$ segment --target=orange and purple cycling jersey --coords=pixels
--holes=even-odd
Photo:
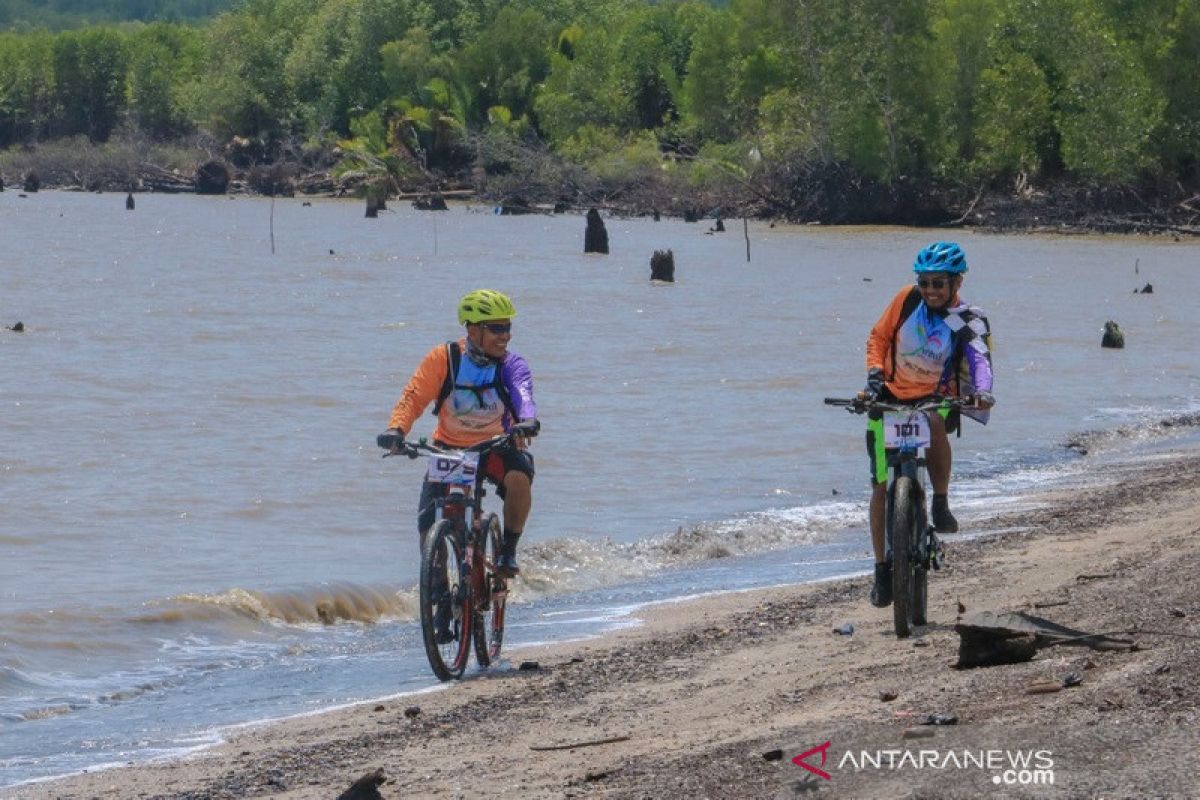
[[[886,387],[896,399],[911,400],[935,394],[960,395],[992,391],[992,373],[989,348],[990,331],[982,311],[963,302],[942,311],[931,310],[923,300],[904,318],[905,302],[915,290],[909,286],[898,293],[871,330],[866,347],[867,370],[878,368],[883,371]],[[960,352],[966,368],[957,375],[956,347]]]
[[[453,390],[441,405],[432,439],[452,447],[467,447],[507,431],[514,422],[537,418],[531,371],[525,359],[510,351],[500,364],[478,365],[465,356],[461,359],[457,375],[453,377]],[[428,405],[437,399],[450,370],[446,344],[441,344],[430,350],[422,360],[404,390],[392,413],[389,426],[410,433],[416,420]],[[496,388],[496,369],[512,404],[511,414]],[[459,342],[460,350],[466,351],[465,339]]]

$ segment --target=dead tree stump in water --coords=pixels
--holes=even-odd
[[[197,194],[208,195],[221,195],[226,194],[230,180],[230,174],[228,169],[222,162],[214,160],[201,165],[197,170],[195,177],[195,190]]]
[[[135,200],[133,196],[132,192],[128,192],[125,204],[126,210],[135,210]]]
[[[431,211],[446,211],[448,208],[445,199],[441,193],[434,193],[434,194],[422,196],[413,201],[412,205],[416,210]]]
[[[604,223],[597,209],[592,208],[587,212],[584,248],[584,253],[596,253],[609,254],[608,234]]]
[[[378,200],[369,194],[366,198],[365,217],[370,218],[377,218],[379,209]]]
[[[651,279],[667,282],[673,282],[675,266],[674,262],[673,251],[669,249],[665,251],[656,250],[652,255],[650,261],[651,275]]]
[[[1109,320],[1104,325],[1104,330],[1101,343],[1102,348],[1122,349],[1125,346],[1124,335],[1115,321]]]
[[[24,192],[35,193],[39,191],[40,187],[40,177],[36,171],[37,170],[31,170],[24,176],[23,185]]]

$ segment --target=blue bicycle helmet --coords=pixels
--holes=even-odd
[[[914,273],[942,272],[956,274],[967,273],[968,267],[964,253],[957,243],[939,241],[928,245],[918,253],[914,263]]]

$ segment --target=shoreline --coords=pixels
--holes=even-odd
[[[951,544],[948,567],[930,578],[930,625],[908,641],[891,635],[891,611],[868,606],[865,578],[718,594],[656,604],[636,612],[643,624],[582,641],[530,646],[510,654],[511,669],[481,673],[441,690],[394,696],[333,710],[222,731],[228,741],[189,757],[116,768],[0,790],[3,797],[334,797],[365,773],[381,768],[388,779],[378,790],[384,798],[430,795],[474,797],[507,789],[521,797],[671,797],[873,796],[977,797],[995,790],[991,771],[834,769],[848,754],[882,749],[1052,751],[1054,785],[1013,788],[1029,796],[1190,795],[1200,763],[1194,732],[1200,727],[1200,526],[1200,466],[1178,456],[1172,462],[1129,469],[1107,486],[1082,491],[1038,510],[997,515],[988,525],[1026,528]],[[1048,647],[1028,663],[971,670],[951,669],[959,640],[952,627],[960,603],[970,610],[1022,610],[1092,633],[1140,629],[1137,652],[1101,652],[1082,647]],[[829,781],[811,775],[789,759],[827,740]],[[1027,694],[1028,686],[1073,673],[1083,677],[1080,686],[1044,694]],[[955,726],[914,726],[915,719],[933,713],[956,715]],[[853,636],[834,635],[833,627],[852,622]],[[517,670],[520,661],[538,661],[537,670]],[[930,737],[906,740],[910,728]]]
[[[382,190],[364,178],[334,178],[332,171],[307,168],[296,162],[238,166],[218,158],[196,163],[191,173],[146,165],[133,174],[124,162],[98,165],[87,175],[48,156],[44,161],[30,157],[28,164],[12,163],[22,180],[10,180],[3,188],[26,197],[42,190],[84,193],[149,194],[208,194],[213,196],[345,199],[363,203],[370,194],[373,203],[409,203],[420,210],[437,210],[429,201],[469,202],[501,208],[506,215],[580,213],[594,207],[615,218],[667,216],[689,222],[745,218],[763,222],[831,226],[891,226],[941,230],[966,230],[992,234],[1149,235],[1175,238],[1200,236],[1196,214],[1179,202],[1188,192],[1143,198],[1131,186],[1113,186],[1102,189],[1066,182],[1050,183],[1036,192],[981,191],[971,199],[960,188],[935,185],[892,187],[892,205],[871,202],[853,212],[840,207],[853,198],[837,198],[836,206],[786,211],[762,198],[733,192],[702,198],[688,198],[666,188],[615,203],[610,198],[620,192],[566,199],[544,189],[490,190],[485,185],[450,176],[431,176],[425,183],[400,186],[391,191]],[[226,179],[220,189],[199,190],[202,169],[216,163]],[[913,198],[919,198],[930,210],[913,215]],[[39,176],[33,185],[24,181],[30,171]]]

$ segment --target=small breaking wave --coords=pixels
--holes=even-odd
[[[513,587],[513,599],[519,601],[535,596],[596,589],[642,578],[660,570],[713,560],[754,554],[821,541],[846,526],[861,523],[862,511],[859,506],[847,503],[828,503],[819,505],[756,512],[730,520],[678,528],[673,532],[630,543],[617,543],[608,538],[600,540],[558,539],[522,547],[522,580]]]
[[[417,605],[414,591],[390,591],[344,584],[316,589],[266,593],[238,588],[215,594],[190,593],[177,596],[173,600],[182,605],[140,617],[143,622],[172,622],[190,619],[212,619],[228,615],[234,615],[259,621],[289,624],[334,624],[340,622],[376,622],[385,618],[413,619],[416,615]]]
[[[1084,456],[1116,447],[1128,442],[1143,443],[1177,435],[1200,428],[1200,411],[1188,411],[1165,416],[1157,416],[1140,420],[1132,424],[1125,424],[1106,429],[1086,431],[1070,436],[1062,443],[1062,447]]]

